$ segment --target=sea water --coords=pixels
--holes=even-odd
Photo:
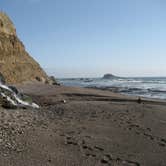
[[[162,99],[166,99],[166,77],[130,77],[126,78],[116,78],[112,79],[92,78],[75,78],[59,79],[59,82],[64,85],[67,86],[87,87],[91,88],[95,88],[106,89],[119,93],[136,96],[140,96],[144,97]]]

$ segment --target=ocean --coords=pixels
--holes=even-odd
[[[126,78],[116,78],[112,79],[94,78],[72,78],[58,79],[59,83],[66,86],[73,86],[82,87],[95,88],[106,89],[110,90],[114,92],[128,95],[145,97],[150,98],[162,99],[166,99],[166,77],[130,77]]]

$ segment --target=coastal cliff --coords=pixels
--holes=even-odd
[[[13,84],[17,83],[21,83],[29,81],[39,81],[45,83],[49,82],[49,79],[47,75],[40,66],[27,52],[23,44],[19,39],[17,36],[16,31],[14,25],[10,19],[5,13],[1,12],[0,13],[0,74],[3,75],[3,76],[7,83]]]

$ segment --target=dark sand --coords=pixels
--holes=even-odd
[[[36,102],[42,106],[40,110],[31,110],[27,109],[21,110],[12,110],[0,109],[0,165],[5,166],[103,166],[107,165],[120,166],[166,166],[166,102],[158,100],[145,100],[138,104],[137,98],[133,98],[124,96],[107,91],[90,89],[62,87],[64,86],[34,85],[29,85],[19,86],[20,89],[32,97]]]

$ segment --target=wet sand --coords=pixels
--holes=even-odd
[[[40,84],[28,84],[30,85],[18,86],[20,90],[32,97],[35,102],[42,106],[39,110],[31,110],[27,109],[13,110],[0,109],[0,165],[7,166],[102,166],[106,165],[121,166],[166,166],[166,105],[165,101],[159,100],[142,99],[140,104],[137,97],[129,97],[122,95],[113,93],[109,91],[70,87],[44,85]]]

